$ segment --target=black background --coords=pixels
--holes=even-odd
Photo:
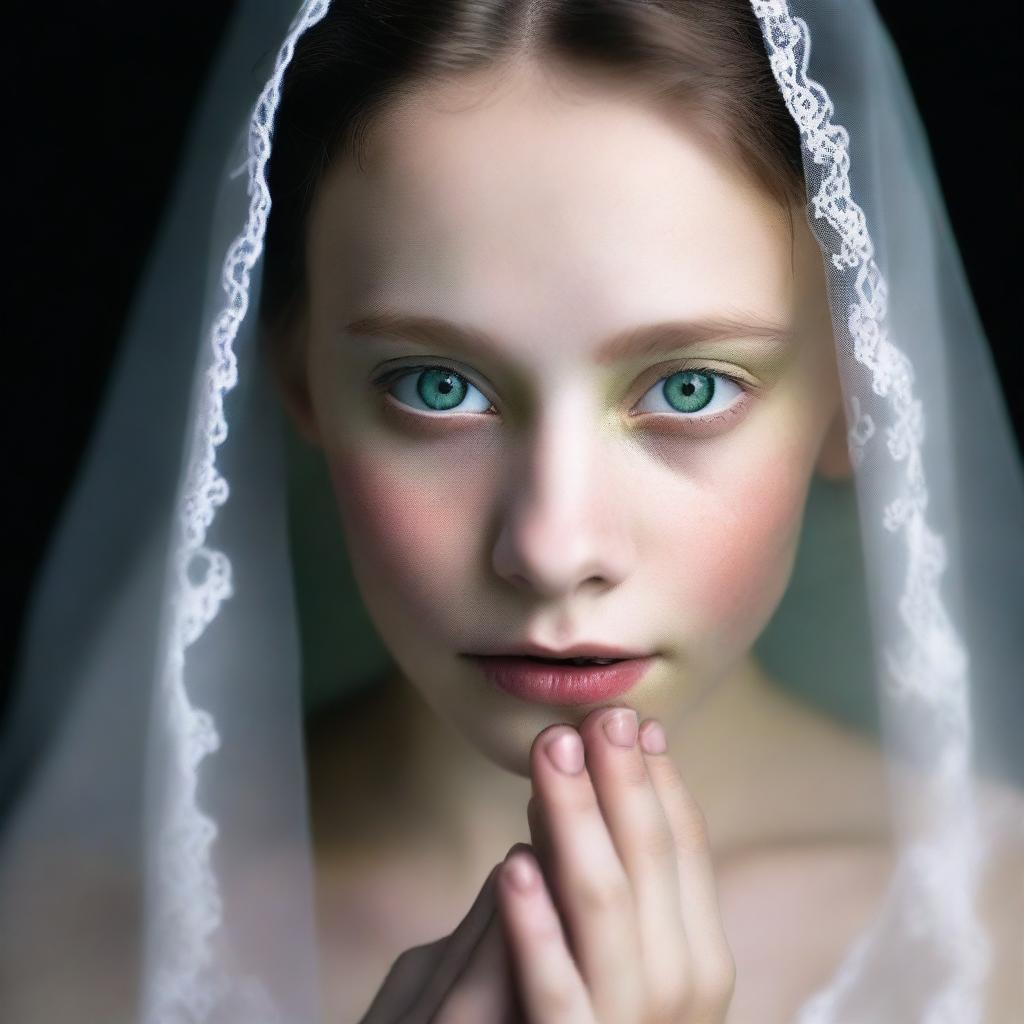
[[[2,409],[5,556],[1,598],[8,610],[0,639],[0,695],[14,665],[21,618],[31,581],[85,446],[120,335],[122,322],[158,225],[192,110],[234,3],[136,4],[110,0],[76,5],[24,5],[16,16],[5,15],[5,242],[9,263],[4,335]],[[877,4],[899,47],[926,126],[954,229],[1020,437],[1024,437],[1024,407],[1014,361],[1020,338],[1019,298],[1021,166],[1016,126],[1020,113],[1021,4],[1015,1],[977,6],[969,18],[959,4],[888,1]]]

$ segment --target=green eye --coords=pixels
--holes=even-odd
[[[439,413],[449,412],[488,413],[494,410],[492,402],[464,376],[448,365],[401,367],[376,380],[378,386],[403,405],[422,412]],[[707,368],[696,368],[678,371],[660,380],[645,394],[636,410],[642,412],[662,412],[686,414],[678,418],[701,420],[724,411],[735,411],[746,396],[745,390],[730,376]]]
[[[487,412],[493,405],[478,389],[462,376],[450,368],[441,366],[406,368],[387,377],[382,383],[390,395],[404,404],[421,411],[438,412],[454,411],[463,412]]]
[[[674,374],[665,380],[662,390],[664,396],[670,405],[682,412],[697,412],[709,405],[715,395],[715,378],[709,374],[697,373],[687,371]]]
[[[658,382],[646,393],[637,409],[644,412],[661,412],[709,415],[723,411],[735,403],[736,399],[744,394],[743,388],[726,375],[705,369],[689,369],[676,372]]]
[[[416,385],[417,393],[428,407],[440,411],[449,409],[459,405],[463,401],[468,390],[467,383],[461,378],[450,372],[439,369],[432,369],[418,375]]]

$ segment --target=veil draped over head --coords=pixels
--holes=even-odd
[[[363,686],[389,663],[340,561],[318,570],[335,581],[325,628],[306,610],[319,540],[316,497],[327,492],[291,433],[258,348],[256,320],[264,233],[272,201],[265,179],[282,79],[301,34],[331,11],[327,0],[305,3],[289,23],[280,5],[243,0],[212,75],[167,217],[132,313],[95,436],[32,598],[12,709],[0,746],[0,1018],[11,1021],[247,1022],[321,1021],[302,716],[330,688]],[[773,673],[841,718],[877,722],[890,773],[891,815],[901,854],[878,914],[821,991],[808,993],[800,1024],[892,1022],[980,1023],[993,942],[976,909],[977,886],[993,844],[1024,825],[1012,800],[1006,814],[983,813],[976,784],[980,773],[1024,785],[1024,758],[994,755],[981,730],[1020,672],[1019,612],[1024,601],[1024,475],[994,368],[951,233],[922,127],[894,47],[869,0],[752,0],[775,80],[801,135],[808,219],[824,256],[854,481],[812,485],[792,581],[756,649]]]

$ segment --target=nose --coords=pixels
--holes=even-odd
[[[549,599],[568,596],[583,588],[611,589],[629,576],[635,555],[629,525],[637,495],[616,482],[614,453],[591,415],[569,401],[537,422],[517,456],[511,460],[499,532],[491,555],[494,571],[518,589]]]

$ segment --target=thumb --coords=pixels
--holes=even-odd
[[[441,972],[439,992],[443,993],[469,957],[488,924],[495,906],[495,876],[499,865],[495,865],[483,883],[477,896],[464,917],[450,934],[428,943],[409,948],[395,960],[375,998],[359,1024],[390,1024],[411,1007],[419,1002],[426,987],[436,988],[434,980]]]
[[[455,980],[463,970],[488,927],[496,908],[495,881],[498,865],[494,865],[489,873],[468,912],[451,934],[433,944],[437,949],[437,955],[431,962],[428,976],[424,979],[421,991],[415,1002],[434,1006],[451,987]]]

